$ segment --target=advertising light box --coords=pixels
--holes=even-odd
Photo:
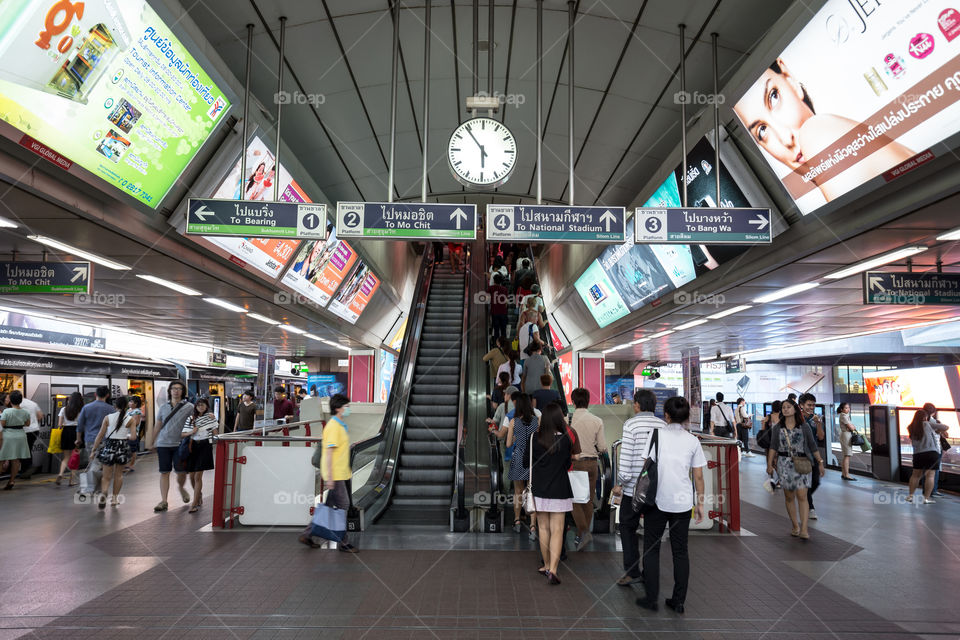
[[[282,283],[320,305],[325,306],[331,298],[357,260],[357,254],[347,242],[338,239],[333,229],[326,241],[318,241],[311,243],[303,243],[290,269],[284,275]]]
[[[913,157],[928,158],[927,149],[960,130],[960,13],[946,0],[883,2],[851,2],[847,0],[829,0],[783,52],[770,63],[733,108],[753,141],[802,212],[808,213],[893,168],[911,164]]]
[[[337,293],[327,309],[332,313],[346,320],[352,324],[356,322],[379,287],[380,280],[363,261],[358,261],[353,272]]]
[[[5,0],[0,7],[0,118],[62,156],[85,169],[151,207],[156,207],[230,108],[230,103],[202,68],[144,0],[86,0],[77,3],[64,0]]]

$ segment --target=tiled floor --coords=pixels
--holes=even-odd
[[[951,497],[924,508],[896,504],[897,487],[869,480],[846,484],[832,472],[816,496],[821,520],[813,524],[810,542],[791,539],[780,496],[769,496],[758,487],[763,472],[760,460],[746,460],[742,473],[744,525],[753,535],[691,535],[692,582],[683,618],[663,609],[655,614],[638,609],[632,601],[642,590],[615,586],[620,570],[619,542],[612,536],[599,536],[588,552],[572,553],[560,572],[564,584],[552,588],[536,573],[537,557],[525,535],[455,534],[417,529],[372,530],[361,538],[362,552],[356,556],[300,546],[291,530],[209,531],[209,509],[194,517],[181,508],[154,515],[157,476],[148,458],[126,484],[127,503],[101,513],[89,504],[74,504],[69,489],[45,483],[25,485],[0,497],[0,638],[258,638],[546,638],[843,638],[958,638],[960,627],[954,596],[960,586],[960,500]],[[668,544],[662,551],[664,593],[672,584]]]

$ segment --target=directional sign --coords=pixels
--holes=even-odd
[[[89,293],[92,273],[90,262],[0,262],[0,294],[37,293],[46,294],[53,293]]]
[[[326,205],[313,203],[273,202],[208,199],[192,199],[188,200],[187,234],[240,237],[326,239]]]
[[[487,240],[519,240],[539,242],[611,243],[622,243],[625,239],[625,209],[621,207],[597,207],[518,205],[487,205]]]
[[[345,202],[337,202],[337,232],[339,237],[358,237],[407,240],[472,240],[476,238],[477,216],[476,205],[457,204],[421,203]]]
[[[639,244],[763,244],[772,242],[770,209],[738,208],[669,208],[663,209],[637,208],[634,218],[635,224],[635,242]]]
[[[960,305],[960,273],[943,273],[929,272],[925,273],[868,271],[863,274],[863,294],[864,304],[891,305]]]

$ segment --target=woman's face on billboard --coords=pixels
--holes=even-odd
[[[814,113],[808,104],[804,102],[804,91],[800,83],[791,76],[786,66],[780,61],[781,74],[769,68],[736,105],[734,109],[738,116],[745,124],[750,134],[765,151],[791,169],[796,169],[807,160],[799,146],[799,132],[801,127]]]

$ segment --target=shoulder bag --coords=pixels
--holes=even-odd
[[[641,471],[637,479],[631,503],[634,511],[642,514],[655,507],[658,484],[658,471],[659,447],[658,437],[659,429],[654,428],[649,451],[654,455],[648,455],[645,460]]]
[[[757,434],[756,441],[758,446],[765,450],[769,449],[771,445],[772,431],[773,426],[769,425]]]
[[[940,438],[941,452],[945,452],[952,448],[951,444],[949,442],[945,436],[941,434],[939,437]]]
[[[719,402],[717,406],[719,412],[724,420],[724,424],[721,429],[719,426],[715,428],[716,434],[721,437],[732,437],[732,426],[723,409],[723,407]]]
[[[787,429],[781,429],[781,436],[786,438],[788,452],[790,453],[794,468],[799,474],[811,474],[813,470],[812,460],[804,455],[799,455],[794,453],[790,441],[789,434],[786,433]],[[795,428],[800,429],[802,435],[802,427],[799,423]]]
[[[536,432],[531,434],[528,445],[529,467],[529,473],[527,485],[522,494],[522,503],[524,510],[528,513],[536,513],[535,500],[532,491],[533,465],[533,453],[532,449],[533,441]]]

